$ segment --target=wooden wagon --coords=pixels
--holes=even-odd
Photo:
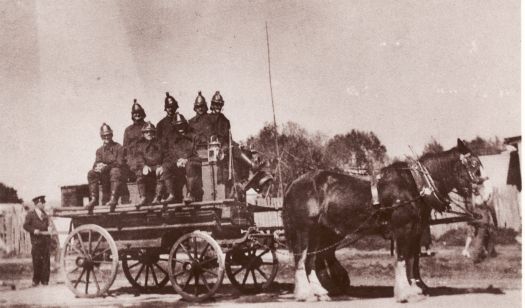
[[[256,292],[268,287],[274,281],[278,268],[278,260],[276,256],[276,242],[273,234],[257,228],[254,222],[254,210],[245,203],[230,199],[218,199],[216,183],[212,181],[212,199],[199,202],[143,206],[137,210],[133,204],[119,205],[113,213],[105,206],[96,206],[92,214],[81,207],[84,191],[83,187],[63,186],[63,200],[77,206],[63,206],[54,210],[54,216],[71,218],[69,232],[62,250],[61,261],[66,285],[77,297],[94,297],[106,295],[116,278],[120,262],[125,276],[131,285],[143,293],[164,287],[169,281],[176,292],[188,301],[199,301],[209,298],[217,291],[226,273],[233,286],[244,292]],[[133,185],[128,184],[130,192],[134,191]],[[265,209],[258,206],[257,211]]]

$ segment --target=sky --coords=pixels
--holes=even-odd
[[[0,6],[0,108],[3,118],[0,122],[0,181],[18,190],[19,196],[27,200],[44,193],[50,200],[60,200],[60,186],[86,183],[86,173],[93,164],[96,149],[100,146],[99,128],[104,121],[113,128],[115,140],[121,144],[125,127],[131,123],[130,112],[134,97],[146,109],[147,119],[156,124],[163,116],[164,92],[169,91],[179,102],[181,113],[190,118],[195,97],[200,89],[208,101],[217,89],[225,99],[224,111],[231,122],[234,139],[241,140],[257,133],[272,116],[265,23],[268,25],[273,93],[278,125],[292,120],[309,130],[331,136],[355,129],[374,132],[385,146],[390,157],[410,154],[409,145],[419,152],[433,137],[447,148],[454,146],[456,138],[471,139],[477,136],[504,138],[521,134],[520,41],[520,1],[383,1],[376,0],[330,1],[2,1]]]

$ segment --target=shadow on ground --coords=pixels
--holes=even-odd
[[[237,289],[230,285],[225,285],[221,286],[213,298],[205,302],[212,303],[228,302],[245,303],[284,302],[289,301],[293,301],[293,284],[289,283],[275,283],[264,292],[256,294],[242,294]],[[393,286],[352,286],[346,294],[332,297],[332,301],[345,301],[355,299],[393,298]],[[429,288],[427,294],[432,297],[452,295],[471,294],[505,294],[501,289],[490,286],[487,288],[464,288],[442,287]],[[129,286],[113,290],[110,296],[117,296],[120,294],[134,294],[137,296],[142,295]],[[148,293],[150,295],[157,295],[175,294],[175,290],[168,286],[160,290]],[[190,303],[180,300],[177,302],[183,307]],[[156,306],[156,302],[149,301],[148,306]],[[158,306],[165,305],[161,301],[161,297],[159,297]],[[141,303],[131,307],[142,307]]]

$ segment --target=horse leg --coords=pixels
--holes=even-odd
[[[304,301],[311,300],[313,295],[306,271],[305,262],[307,258],[308,242],[308,238],[311,233],[307,230],[296,230],[296,243],[293,243],[292,251],[294,256],[295,268],[295,281],[294,296],[296,300],[300,301]]]
[[[320,281],[318,277],[317,268],[316,264],[318,259],[321,259],[319,250],[322,250],[321,241],[320,231],[318,228],[314,228],[310,233],[310,239],[308,247],[308,252],[305,263],[306,271],[307,276],[310,284],[311,289],[318,300],[329,300],[328,292],[323,286]]]
[[[411,302],[419,299],[422,292],[414,283],[413,287],[410,283],[410,280],[413,279],[413,264],[414,260],[412,255],[413,243],[410,242],[414,239],[410,235],[411,227],[411,223],[395,230],[396,240],[396,256],[395,275],[394,296],[397,302]]]
[[[422,289],[423,293],[423,294],[427,294],[428,292],[429,287],[424,283],[421,277],[420,270],[420,248],[419,246],[414,248],[413,251],[413,270],[414,282],[418,287]]]
[[[346,293],[350,285],[350,280],[346,270],[335,257],[335,247],[333,247],[320,254],[316,259],[315,265],[317,274],[322,286],[328,291],[330,295],[337,295]],[[332,231],[324,229],[327,232],[320,233],[322,241],[326,243],[325,247],[332,245],[340,239]]]

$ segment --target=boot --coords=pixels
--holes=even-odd
[[[110,212],[114,212],[117,204],[118,204],[118,191],[120,183],[118,182],[111,182],[111,197],[109,201],[106,205],[108,205],[110,208]]]
[[[165,181],[166,187],[169,195],[168,195],[167,199],[164,200],[164,203],[172,203],[175,201],[174,188],[174,183],[172,179],[168,179],[166,180]]]
[[[137,186],[140,199],[139,198],[139,203],[135,206],[137,210],[142,206],[146,205],[146,187],[145,183],[137,183]]]
[[[98,183],[91,183],[90,185],[89,183],[89,189],[91,201],[84,207],[88,210],[89,215],[93,213],[94,206],[98,204],[99,200],[99,187]]]
[[[152,204],[158,204],[162,203],[162,191],[164,187],[164,183],[161,179],[157,180],[155,194]]]
[[[190,203],[195,201],[195,198],[191,195],[192,194],[188,192],[186,195],[185,199],[184,197],[184,202],[186,203]]]

